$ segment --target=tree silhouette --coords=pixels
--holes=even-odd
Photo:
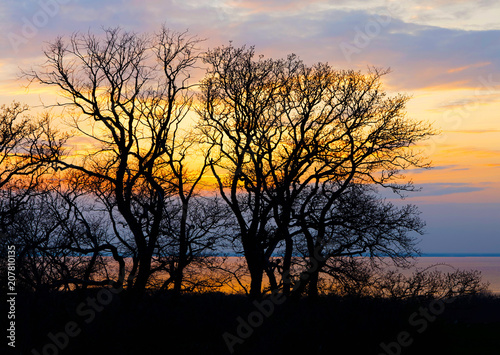
[[[63,146],[66,140],[66,136],[61,134],[52,128],[50,115],[46,113],[37,118],[28,114],[29,106],[14,102],[8,106],[4,105],[0,107],[0,236],[1,256],[6,257],[7,245],[14,245],[19,243],[23,233],[29,233],[25,223],[31,220],[27,215],[26,211],[30,209],[33,204],[33,199],[40,195],[47,172],[52,170],[55,161],[64,154]],[[20,222],[24,226],[20,229],[16,229]],[[5,269],[2,265],[2,280],[4,276]]]
[[[408,119],[404,113],[407,95],[386,96],[381,79],[388,71],[372,69],[366,74],[349,70],[336,70],[324,62],[309,66],[294,55],[275,60],[256,57],[254,48],[226,46],[210,50],[202,55],[197,50],[199,39],[163,28],[153,36],[140,35],[116,29],[105,29],[103,39],[91,34],[73,34],[67,43],[62,37],[50,44],[45,53],[47,60],[41,67],[24,73],[31,81],[60,88],[62,101],[58,103],[70,116],[69,122],[76,131],[94,140],[94,150],[83,156],[58,154],[62,144],[51,138],[44,149],[30,156],[50,155],[53,166],[70,172],[65,179],[76,190],[98,197],[100,208],[107,213],[113,238],[92,243],[84,248],[68,246],[72,251],[90,254],[95,260],[103,251],[111,252],[123,272],[123,257],[131,257],[126,285],[140,294],[147,286],[151,276],[159,271],[169,273],[162,286],[181,293],[186,267],[217,249],[217,240],[234,232],[230,223],[236,224],[236,239],[241,245],[251,278],[250,296],[260,298],[264,273],[268,277],[271,289],[299,295],[307,290],[310,296],[317,295],[319,275],[331,266],[331,259],[367,255],[373,258],[389,255],[397,264],[417,252],[414,239],[407,233],[422,232],[423,225],[414,206],[398,208],[377,198],[372,186],[388,187],[397,192],[413,190],[411,183],[400,183],[401,172],[410,167],[427,167],[428,163],[415,146],[435,133],[428,123]],[[213,175],[226,210],[216,199],[199,196],[199,185],[209,169]],[[208,67],[197,97],[189,80],[200,57]],[[193,108],[200,118],[196,128],[186,128],[185,119]],[[197,169],[188,169],[195,150],[205,147]],[[304,256],[305,268],[298,272],[295,256]],[[22,112],[22,108],[13,107],[14,117]],[[37,158],[44,168],[48,158]],[[14,172],[22,174],[22,167]]]
[[[124,223],[132,234],[132,239],[127,239],[115,232],[116,237],[132,258],[133,264],[128,280],[129,286],[139,293],[144,291],[152,272],[152,259],[158,244],[168,196],[177,190],[182,198],[192,193],[197,178],[186,193],[179,190],[183,170],[175,156],[186,154],[178,151],[184,146],[179,139],[180,125],[192,105],[190,77],[190,71],[198,59],[196,46],[201,41],[184,33],[176,33],[164,28],[154,36],[139,35],[117,29],[106,29],[104,39],[91,34],[73,34],[67,43],[62,37],[50,44],[44,52],[47,60],[41,67],[24,73],[34,82],[56,87],[61,91],[62,100],[59,105],[65,107],[71,114],[71,124],[79,133],[92,139],[96,148],[83,157],[74,156],[58,160],[58,167],[74,170],[84,175],[91,191],[100,197],[108,212],[114,227]]]
[[[202,84],[201,107],[198,111],[201,118],[201,126],[212,149],[211,167],[218,182],[220,193],[235,215],[240,227],[240,237],[252,279],[252,295],[257,296],[261,293],[262,273],[269,264],[269,259],[280,243],[285,243],[282,267],[284,293],[290,293],[291,283],[289,276],[294,248],[294,237],[309,232],[307,228],[300,229],[294,218],[293,207],[300,201],[307,205],[320,193],[323,205],[317,221],[317,231],[320,241],[328,224],[326,218],[333,205],[352,184],[375,184],[401,191],[412,189],[411,184],[396,184],[400,171],[412,166],[424,167],[428,165],[415,147],[416,143],[431,136],[434,132],[428,123],[409,120],[403,112],[408,96],[387,97],[382,88],[381,79],[387,72],[374,69],[367,74],[351,71],[337,71],[327,64],[306,65],[293,55],[277,60],[255,58],[254,48],[236,48],[230,45],[209,51],[204,60],[209,66],[208,73]],[[396,244],[403,241],[395,239]]]
[[[200,125],[213,152],[210,162],[212,171],[217,180],[220,193],[225,202],[230,206],[239,227],[238,231],[251,277],[250,296],[259,297],[262,286],[262,274],[266,266],[267,260],[276,248],[277,240],[273,237],[274,229],[270,222],[273,205],[269,201],[265,193],[270,175],[265,155],[268,148],[266,139],[277,131],[272,110],[282,87],[283,75],[294,63],[295,59],[281,60],[253,60],[255,50],[228,46],[209,51],[203,59],[209,66],[207,76],[203,81],[198,112],[201,117]],[[224,179],[217,167],[224,169],[229,174]],[[240,193],[242,187],[247,195]]]
[[[318,284],[320,272],[325,272],[333,276],[356,282],[360,275],[353,257],[358,256],[363,260],[370,259],[373,268],[379,259],[391,259],[398,265],[406,266],[411,258],[420,253],[416,247],[416,238],[410,235],[409,232],[423,233],[424,222],[419,218],[419,212],[415,206],[409,205],[399,208],[377,196],[375,187],[367,184],[352,184],[330,205],[331,195],[338,191],[337,184],[323,184],[323,188],[312,195],[311,188],[305,189],[305,198],[299,200],[294,212],[303,239],[299,241],[301,254],[305,255],[306,265],[303,269],[301,277],[294,291],[297,296],[308,290],[308,295],[314,297],[318,295]]]
[[[43,174],[44,170],[48,169],[53,161],[63,153],[62,147],[67,137],[58,134],[58,132],[52,129],[50,116],[46,113],[40,118],[31,117],[26,115],[29,109],[27,105],[23,105],[17,102],[13,102],[10,106],[2,105],[0,108],[0,189],[13,180],[13,178],[26,177],[26,182],[34,183],[37,177]]]
[[[33,291],[85,289],[89,286],[122,285],[125,263],[112,241],[112,237],[106,216],[99,212],[86,196],[86,191],[76,184],[64,184],[61,178],[58,182],[46,181],[39,184],[12,219],[8,227],[9,242],[16,245],[18,265],[17,275],[20,285]],[[110,272],[111,262],[101,254],[105,250],[110,252],[119,265],[118,273]]]

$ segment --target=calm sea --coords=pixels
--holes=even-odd
[[[445,272],[452,272],[456,270],[477,270],[481,272],[482,280],[484,282],[490,282],[489,291],[494,293],[500,295],[500,254],[493,256],[477,256],[463,255],[459,256],[455,255],[442,255],[424,256],[414,259],[415,265],[410,270],[399,270],[406,274],[410,274],[414,268],[423,269],[436,265],[435,269]],[[233,256],[228,258],[229,265],[234,263],[243,264],[245,263],[243,258]],[[241,280],[245,283],[249,282],[248,277],[243,276]],[[116,269],[115,272],[117,272],[117,266],[115,265]],[[231,290],[226,290],[224,291],[231,292]],[[237,284],[233,285],[238,288]]]
[[[477,270],[481,271],[482,281],[490,283],[489,290],[496,294],[500,294],[500,256],[424,256],[416,259],[416,267],[421,268],[425,268],[435,264],[440,264],[438,268],[440,270],[445,271],[449,270],[451,273],[454,269],[467,270]]]

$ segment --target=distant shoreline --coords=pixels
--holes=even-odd
[[[500,253],[424,253],[421,255],[415,257],[500,257]]]
[[[420,255],[414,255],[412,256],[416,258],[425,257],[500,257],[500,253],[423,253]],[[229,253],[229,254],[222,255],[224,254],[218,255],[211,255],[209,256],[220,257],[224,256],[229,257],[245,257],[241,254],[235,254]],[[279,255],[273,255],[273,257],[277,257]]]

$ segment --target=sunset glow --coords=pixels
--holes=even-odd
[[[117,26],[140,33],[154,33],[164,24],[173,30],[189,32],[206,40],[199,45],[202,50],[233,42],[236,46],[255,45],[256,52],[277,59],[293,52],[307,63],[326,62],[339,69],[353,69],[367,72],[369,67],[390,68],[392,72],[383,78],[388,94],[405,93],[412,97],[407,106],[407,116],[413,119],[430,122],[443,133],[422,144],[422,148],[432,161],[433,169],[411,169],[404,174],[423,190],[408,196],[406,201],[418,205],[427,223],[427,234],[423,236],[420,247],[424,253],[500,253],[500,22],[500,2],[487,0],[479,3],[472,1],[425,0],[401,2],[385,0],[355,1],[247,1],[243,0],[221,1],[176,0],[166,1],[113,0],[107,1],[45,0],[28,2],[9,0],[0,3],[0,105],[17,101],[31,105],[33,116],[42,111],[44,105],[53,105],[62,100],[55,89],[28,84],[21,72],[44,62],[43,47],[60,36],[69,36],[76,32],[101,33],[101,28]],[[74,136],[67,143],[74,148],[72,154],[84,154],[93,148],[89,138]],[[54,107],[53,112],[61,118],[61,130],[69,129],[62,122],[68,119],[67,113]],[[386,195],[396,201],[396,195]]]

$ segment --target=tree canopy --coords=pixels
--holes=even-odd
[[[206,260],[208,256],[228,254],[228,245],[243,253],[250,278],[250,296],[259,297],[263,291],[263,279],[266,274],[270,290],[299,295],[307,291],[311,297],[317,294],[320,273],[331,273],[339,261],[345,262],[359,255],[375,260],[387,256],[398,264],[418,252],[413,232],[422,233],[424,224],[414,206],[397,207],[378,196],[376,187],[402,192],[414,189],[411,183],[403,180],[401,172],[410,167],[429,167],[429,163],[418,149],[418,144],[436,133],[428,123],[408,118],[404,109],[409,97],[404,94],[388,95],[381,80],[389,71],[372,68],[366,73],[352,70],[339,70],[326,63],[306,64],[293,54],[277,60],[256,55],[254,47],[222,46],[203,52],[200,39],[164,28],[154,35],[143,35],[112,28],[100,36],[90,33],[58,38],[44,49],[46,62],[23,73],[34,83],[59,89],[59,105],[65,109],[67,126],[93,142],[93,149],[82,157],[62,152],[67,138],[52,129],[48,115],[35,126],[24,120],[14,123],[26,108],[18,104],[2,108],[0,127],[2,131],[0,188],[14,176],[27,175],[42,169],[41,176],[58,170],[59,184],[38,184],[43,193],[26,206],[25,214],[52,221],[23,239],[32,259],[58,249],[71,264],[77,260],[79,268],[65,270],[65,281],[53,283],[77,286],[102,283],[103,276],[140,294],[154,282],[181,293],[192,263],[233,276],[237,271]],[[111,276],[104,260],[108,257],[118,264],[120,279]],[[40,212],[40,203],[47,203],[53,210],[50,216]],[[28,240],[50,238],[43,243],[28,244]],[[197,83],[200,65],[207,71]],[[213,176],[214,186],[208,186],[206,176]],[[42,264],[47,263],[62,259],[48,258]],[[32,272],[42,265],[35,261]]]

